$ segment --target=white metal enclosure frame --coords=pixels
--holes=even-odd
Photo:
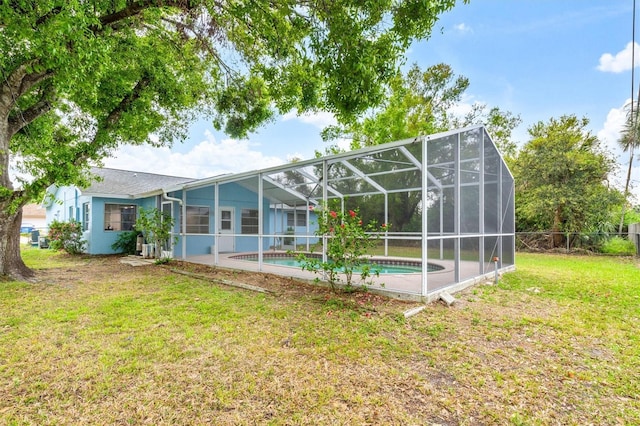
[[[190,191],[209,187],[214,201],[213,217],[218,218],[220,205],[229,204],[222,194],[225,189],[240,188],[250,195],[257,211],[257,228],[239,227],[234,235],[240,242],[238,251],[257,253],[257,270],[274,272],[264,264],[265,251],[275,248],[283,230],[277,230],[268,216],[291,209],[301,209],[338,200],[343,209],[359,206],[368,218],[393,225],[381,237],[384,256],[396,259],[390,253],[404,247],[420,253],[422,273],[403,277],[385,276],[385,291],[430,299],[442,290],[454,291],[494,273],[494,268],[503,271],[513,268],[515,263],[515,220],[513,176],[484,128],[476,126],[427,136],[423,136],[343,153],[250,172],[212,177],[166,189],[167,192],[182,191],[182,209],[186,208]],[[212,264],[224,266],[229,258],[218,253],[219,230],[215,224],[212,235]],[[306,233],[295,235],[296,241],[304,241],[308,251],[310,239],[318,238],[310,230],[311,215],[307,215]],[[431,273],[428,269],[430,263],[444,264],[444,271]],[[191,235],[181,234],[184,259]],[[290,267],[282,273],[292,274]]]

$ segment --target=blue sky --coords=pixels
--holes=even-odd
[[[599,136],[619,160],[621,170],[626,170],[629,155],[620,153],[615,144],[624,118],[622,108],[631,96],[632,0],[472,0],[469,4],[459,3],[453,10],[442,15],[430,39],[414,43],[407,55],[406,66],[416,62],[423,68],[438,63],[448,63],[457,74],[469,77],[470,84],[462,103],[455,108],[460,112],[477,102],[507,110],[520,115],[524,123],[516,130],[515,139],[521,144],[527,141],[527,128],[537,122],[567,114],[590,118],[590,131]],[[334,121],[330,114],[299,117],[292,112],[276,119],[245,140],[232,140],[203,120],[193,124],[188,141],[170,148],[124,147],[104,163],[109,167],[157,172],[193,177],[204,177],[221,173],[238,172],[281,164],[295,157],[310,159],[316,150],[324,151],[325,146],[319,135],[322,128]],[[640,166],[634,170],[635,187],[640,187]],[[636,51],[636,64],[640,64],[640,47]],[[637,72],[635,93],[640,78]],[[640,41],[640,28],[636,36]]]

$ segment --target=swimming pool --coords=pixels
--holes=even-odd
[[[372,265],[372,269],[380,274],[413,274],[422,272],[421,260],[402,260],[382,258],[373,258],[369,261]],[[295,257],[285,253],[263,253],[263,263],[280,266],[295,267],[301,268],[301,263],[297,261]],[[243,254],[231,256],[232,259],[252,261],[258,262],[258,258],[257,254]],[[432,263],[427,263],[427,272],[434,272],[444,270],[443,266]],[[357,268],[354,272],[360,272]]]

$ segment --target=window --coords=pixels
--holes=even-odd
[[[223,231],[231,231],[232,229],[232,212],[229,210],[221,210],[220,213],[221,214],[220,219],[220,230]]]
[[[85,231],[89,230],[90,216],[90,208],[89,203],[83,203],[83,208],[82,206],[83,212],[83,216],[82,230]]]
[[[294,212],[287,212],[287,226],[292,227],[296,226],[298,227],[302,227],[306,226],[306,217],[307,211],[298,211]]]
[[[258,234],[258,209],[242,209],[241,224],[241,234]]]
[[[121,204],[105,204],[105,212],[104,229],[110,231],[125,231],[132,230],[136,221],[137,210],[135,205]]]
[[[208,234],[209,232],[210,208],[207,206],[186,206],[186,233],[197,234]],[[182,221],[181,223],[181,233],[182,231]]]

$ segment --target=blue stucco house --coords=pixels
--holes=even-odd
[[[308,204],[293,207],[263,196],[260,203],[257,191],[249,182],[233,181],[220,183],[221,176],[213,182],[209,179],[196,180],[188,178],[105,168],[92,168],[92,174],[96,176],[88,188],[80,188],[73,186],[52,186],[48,188],[44,203],[47,222],[76,220],[82,224],[83,237],[87,242],[86,251],[90,254],[110,254],[115,252],[111,247],[121,232],[133,230],[140,208],[158,208],[175,219],[175,227],[173,232],[177,242],[173,248],[173,256],[183,258],[190,256],[208,254],[221,253],[258,251],[260,246],[264,250],[271,248],[293,248],[294,239],[293,234],[308,234],[314,230],[308,213]],[[314,242],[318,239],[304,238],[308,242]]]

